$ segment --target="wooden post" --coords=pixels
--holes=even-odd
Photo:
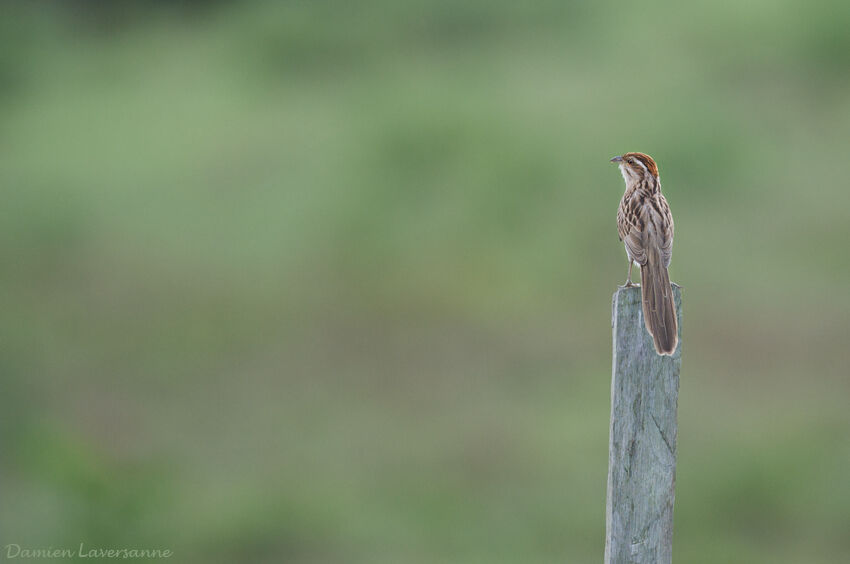
[[[656,353],[643,319],[640,287],[624,288],[620,287],[614,294],[612,315],[614,352],[611,397],[611,412],[609,446],[609,467],[607,487],[605,564],[639,563],[668,564],[672,561],[672,538],[676,459],[678,386],[681,363],[681,339],[674,356],[661,356]],[[673,283],[674,295],[681,337],[681,288]]]

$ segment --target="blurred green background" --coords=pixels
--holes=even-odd
[[[600,562],[603,556],[610,375],[610,297],[627,272],[614,218],[624,182],[607,159],[628,150],[653,154],[677,225],[671,277],[685,288],[674,558],[677,562],[823,563],[850,562],[850,347],[848,144],[850,137],[850,2],[737,1],[640,3],[540,1],[172,2],[64,2],[3,2],[0,23],[0,419],[3,545],[171,548],[177,562],[504,563]]]

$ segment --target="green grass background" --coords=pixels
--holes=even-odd
[[[850,4],[842,1],[588,2],[428,1],[184,3],[4,3],[0,27],[0,460],[0,543],[34,547],[170,547],[177,562],[506,563],[600,562],[603,554],[610,373],[610,299],[627,266],[614,221],[623,179],[607,159],[632,149],[654,155],[677,225],[671,277],[685,288],[674,560],[686,563],[816,564],[850,562],[850,426],[848,365],[850,241]]]

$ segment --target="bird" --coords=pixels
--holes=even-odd
[[[673,355],[678,345],[678,322],[668,270],[671,261],[674,235],[674,224],[669,205],[661,192],[658,168],[652,157],[641,152],[629,152],[609,160],[618,165],[627,186],[617,211],[618,238],[624,243],[629,265],[625,288],[634,286],[631,280],[632,265],[637,264],[640,268],[643,318],[648,331],[653,339],[656,352],[660,355]]]

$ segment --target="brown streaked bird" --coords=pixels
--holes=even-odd
[[[631,272],[633,264],[638,264],[641,274],[642,307],[646,328],[653,337],[655,349],[659,355],[673,355],[678,343],[678,325],[668,269],[671,260],[674,232],[673,218],[668,204],[661,192],[658,168],[653,159],[644,153],[631,152],[612,158],[611,162],[618,164],[626,185],[625,192],[618,208],[617,219],[619,238],[624,243],[629,263],[626,287],[632,287]]]

